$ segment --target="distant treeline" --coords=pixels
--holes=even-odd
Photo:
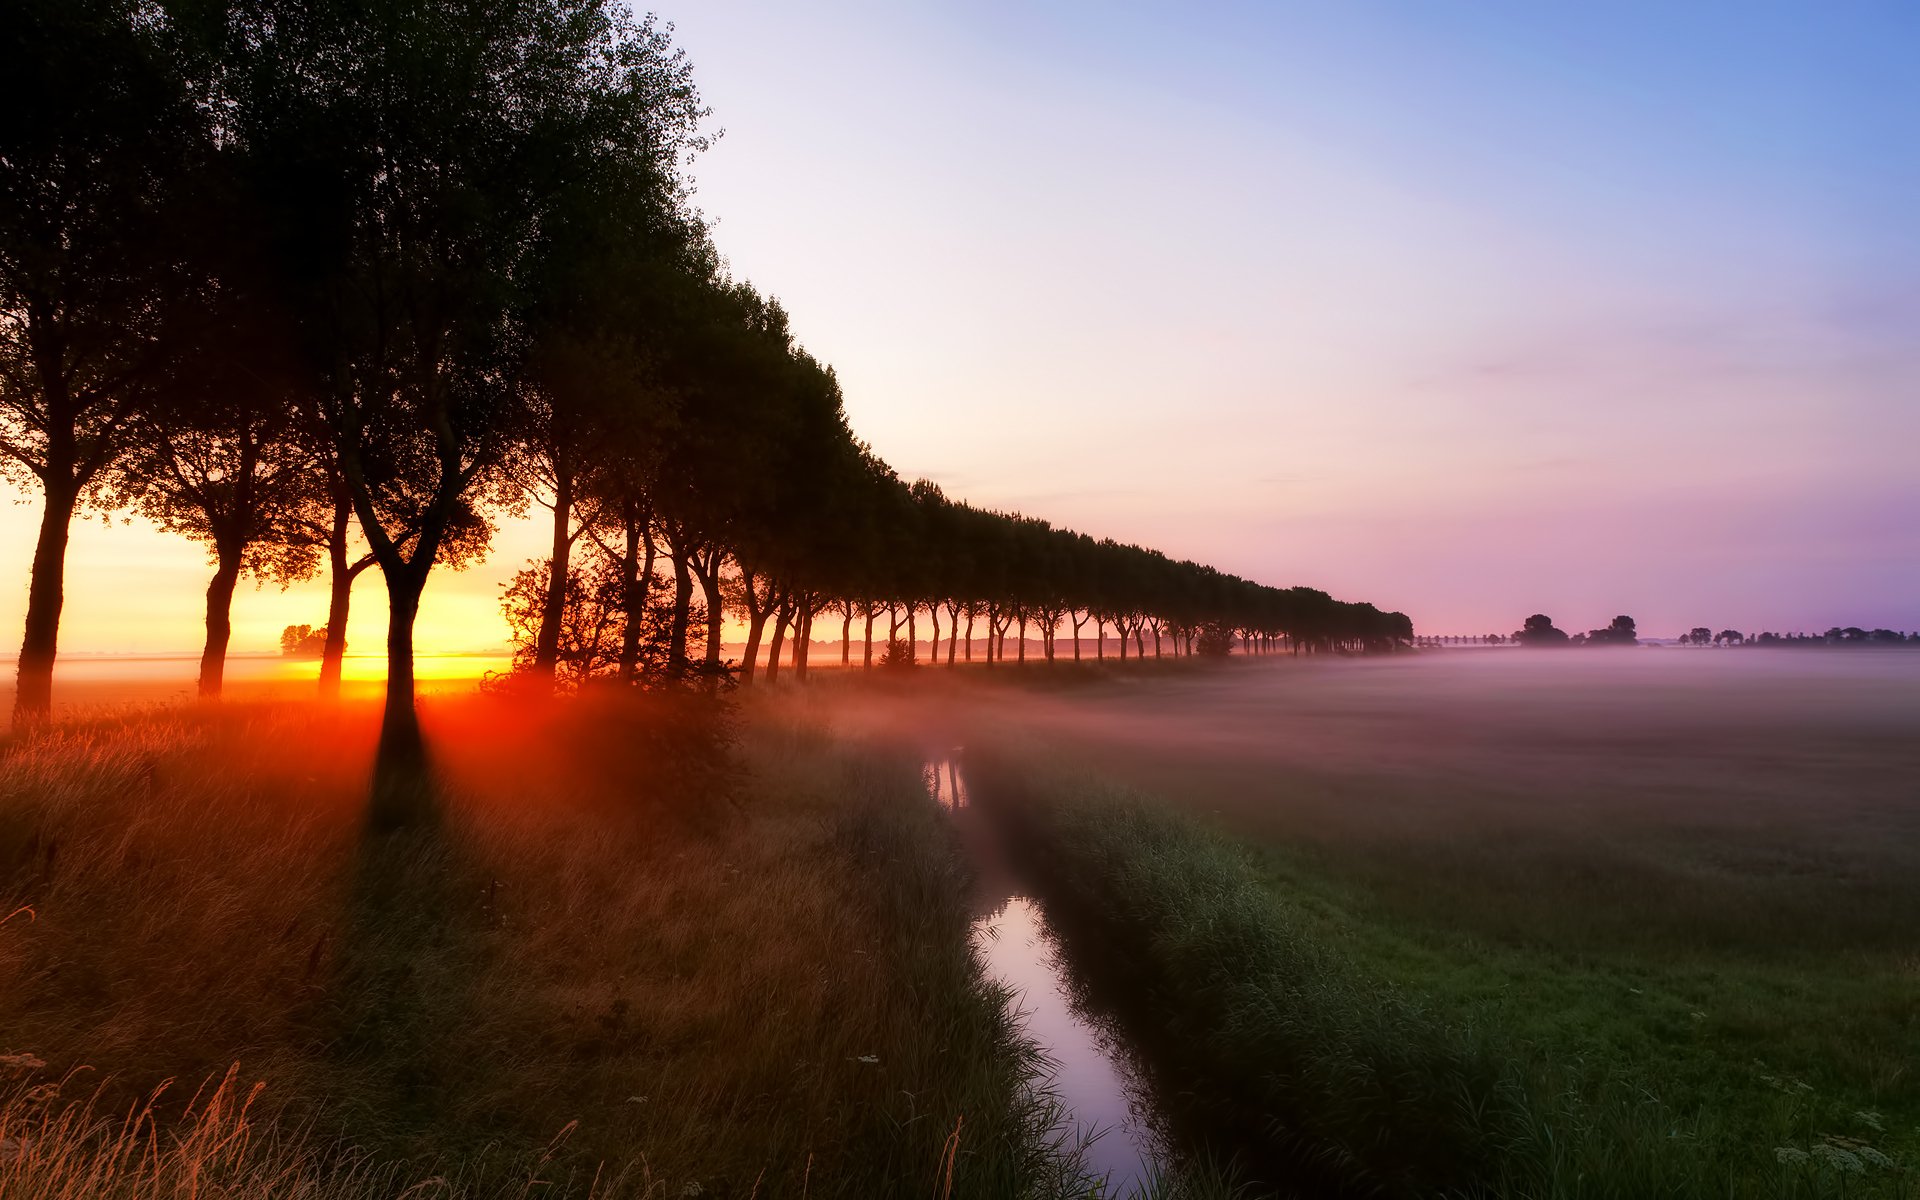
[[[1706,627],[1696,627],[1675,639],[1678,644],[1693,646],[1801,646],[1920,645],[1920,632],[1904,633],[1882,628],[1868,630],[1857,627],[1839,627],[1835,626],[1820,634],[1762,632],[1746,635],[1736,630],[1728,629],[1713,633]]]
[[[791,636],[801,673],[816,617],[916,625],[967,622],[995,636],[1037,627],[1048,658],[1057,632],[1172,651],[1242,645],[1298,650],[1394,647],[1412,636],[1408,618],[1309,589],[1268,587],[1194,563],[949,499],[931,484],[904,482],[849,431],[835,372],[796,344],[780,304],[731,277],[692,198],[686,165],[708,143],[707,112],[667,29],[611,0],[31,0],[11,7],[0,57],[0,454],[11,477],[44,497],[19,668],[15,723],[37,723],[49,710],[69,523],[79,510],[130,510],[206,545],[213,563],[199,689],[220,692],[234,586],[244,574],[283,582],[326,571],[332,588],[325,624],[293,639],[296,654],[320,641],[322,691],[337,690],[353,578],[377,565],[389,596],[387,740],[414,744],[412,631],[430,571],[478,562],[498,520],[539,507],[551,513],[551,548],[507,589],[506,613],[522,644],[519,671],[538,685],[601,676],[627,684],[717,677],[725,615],[746,622],[745,680]]]
[[[1456,645],[1509,645],[1532,646],[1581,645],[1630,645],[1641,644],[1633,618],[1617,616],[1607,628],[1569,635],[1555,626],[1550,618],[1542,613],[1529,617],[1521,630],[1509,635],[1426,635],[1413,638],[1413,644],[1423,648]],[[1761,632],[1750,636],[1729,628],[1716,632],[1705,626],[1695,627],[1674,639],[1676,644],[1693,647],[1732,646],[1920,645],[1920,633],[1903,633],[1886,629],[1867,630],[1857,627],[1832,627],[1823,634]]]

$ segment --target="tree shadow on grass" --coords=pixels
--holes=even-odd
[[[443,786],[422,746],[394,765],[383,748],[373,774],[367,821],[356,849],[323,1020],[331,1066],[342,1077],[338,1095],[350,1111],[342,1113],[356,1139],[399,1154],[457,1152],[460,1142],[484,1140],[484,1131],[462,1130],[458,1112],[470,1059],[463,1039],[478,1011],[475,984],[492,965],[493,908],[478,865],[444,820]]]

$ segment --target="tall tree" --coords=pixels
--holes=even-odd
[[[505,0],[480,6],[453,0],[238,0],[226,9],[220,103],[248,157],[252,181],[280,233],[278,257],[317,378],[316,407],[329,432],[361,528],[389,591],[388,676],[375,802],[382,820],[406,820],[423,800],[424,753],[414,706],[413,635],[421,594],[452,524],[486,498],[510,494],[505,469],[514,437],[526,427],[524,373],[529,343],[523,288],[556,222],[567,218],[572,181],[618,169],[672,179],[701,114],[686,66],[660,29],[630,20],[608,0]]]
[[[161,528],[206,544],[215,569],[206,593],[205,642],[198,675],[198,692],[204,699],[220,696],[231,630],[231,604],[241,573],[285,583],[312,574],[318,555],[299,523],[317,479],[325,478],[311,443],[300,437],[284,399],[244,388],[239,394],[209,399],[201,404],[168,406],[165,418],[140,419],[123,477],[129,503]]]
[[[97,494],[126,448],[126,424],[168,358],[170,327],[192,310],[180,300],[192,290],[192,275],[179,255],[178,225],[203,147],[202,126],[146,5],[130,0],[21,0],[8,6],[0,49],[0,267],[0,468],[12,482],[39,490],[44,506],[31,569],[14,713],[16,728],[43,722],[50,710],[70,522],[76,511]]]

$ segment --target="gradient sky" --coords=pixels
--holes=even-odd
[[[795,4],[704,1],[666,9],[725,137],[696,165],[700,200],[735,271],[786,302],[803,341],[840,371],[854,428],[905,476],[934,478],[951,494],[1166,550],[1273,584],[1303,583],[1408,612],[1427,633],[1509,631],[1535,610],[1582,630],[1625,611],[1662,637],[1692,626],[1821,630],[1834,623],[1920,628],[1920,78],[1920,8],[1902,4],[1215,4]],[[196,645],[205,571],[196,547],[133,527],[92,524],[75,537],[65,649],[182,650]],[[429,588],[421,643],[446,650],[498,642],[498,589],[541,540],[516,527],[487,563]],[[322,620],[325,599],[312,587],[239,596],[235,649],[269,649],[284,623]],[[22,581],[0,612],[17,629],[37,505],[0,513],[0,557]],[[362,580],[355,647],[377,648],[379,581]]]

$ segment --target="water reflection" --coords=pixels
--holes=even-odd
[[[1027,894],[1010,863],[998,830],[989,815],[971,806],[956,755],[926,763],[924,771],[928,795],[950,814],[974,870],[970,943],[985,976],[1011,992],[1020,1033],[1043,1051],[1056,1068],[1051,1082],[1091,1171],[1107,1178],[1106,1196],[1136,1194],[1149,1180],[1158,1140],[1142,1078],[1128,1051],[1106,1028],[1089,1018],[1078,1001],[1074,977],[1038,902]]]
[[[929,795],[944,809],[955,811],[968,806],[964,783],[960,775],[956,757],[949,756],[945,759],[927,762],[922,769]]]
[[[1142,1089],[1122,1049],[1084,1017],[1075,1002],[1058,948],[1037,904],[1027,896],[1010,896],[995,910],[975,919],[971,936],[974,952],[987,977],[1013,991],[1020,1032],[1042,1049],[1056,1067],[1051,1083],[1084,1145],[1087,1166],[1108,1179],[1108,1195],[1132,1195],[1149,1178],[1155,1134],[1143,1113]]]

